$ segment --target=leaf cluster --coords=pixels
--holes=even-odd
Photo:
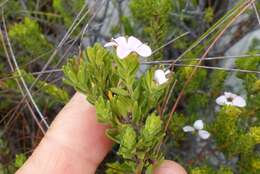
[[[173,8],[173,4],[171,0],[132,0],[130,4],[130,8],[133,16],[137,21],[143,28],[143,33],[149,38],[150,44],[152,47],[157,48],[164,44],[165,41],[170,29],[170,23],[169,17],[170,19],[170,13],[172,12]],[[157,59],[161,59],[161,57],[157,57]]]
[[[23,54],[24,55],[19,55],[19,56],[27,58],[31,56],[34,57],[45,54],[50,50],[54,48],[52,46],[42,32],[40,27],[38,23],[30,18],[26,17],[21,23],[16,23],[12,26],[10,28],[8,33],[10,38],[13,45],[13,47],[19,48]],[[24,58],[22,62],[25,62]]]
[[[107,131],[108,137],[119,144],[118,155],[125,160],[121,163],[116,162],[107,166],[115,168],[119,171],[122,170],[126,173],[132,173],[138,170],[142,171],[152,165],[151,161],[158,160],[162,157],[155,152],[155,147],[164,135],[162,131],[163,125],[161,118],[158,115],[156,108],[160,102],[164,94],[166,85],[158,85],[153,80],[154,69],[149,70],[139,78],[137,78],[137,73],[139,66],[139,61],[136,54],[132,54],[122,60],[118,59],[114,54],[105,49],[100,44],[95,44],[94,46],[87,49],[80,58],[77,58],[70,61],[63,67],[65,78],[65,82],[73,86],[76,90],[80,91],[86,95],[88,101],[94,105],[96,109],[98,121],[111,126]],[[110,173],[116,169],[108,169],[107,172]]]
[[[73,22],[74,19],[81,10],[84,5],[85,5],[86,1],[84,0],[73,0],[69,1],[65,0],[53,0],[52,4],[55,11],[59,13],[64,21],[66,27],[70,27],[70,26]]]

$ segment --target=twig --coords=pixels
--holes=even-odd
[[[87,15],[89,13],[89,9],[80,19],[81,12],[82,13],[87,6],[87,4],[85,4],[81,9],[79,13],[74,20],[72,24],[61,41],[60,42],[57,47],[52,54],[44,66],[41,71],[45,71],[58,52],[59,50],[70,36],[77,27]],[[35,79],[28,89],[29,90],[31,90],[40,78],[42,74],[39,74]],[[27,92],[21,101],[22,102],[26,99],[24,98],[28,95]],[[77,23],[76,21],[79,19],[79,20]]]
[[[153,54],[157,52],[161,49],[170,44],[183,37],[189,34],[191,32],[186,32],[184,33],[179,36],[175,38],[174,38],[165,44],[158,48],[153,51],[152,54]]]
[[[175,60],[178,61],[181,59],[189,52],[199,44],[206,38],[215,31],[218,27],[222,25],[226,20],[224,20],[219,23],[217,24],[219,25],[214,26],[211,31],[204,35],[202,37],[186,50]],[[238,10],[240,10],[240,8],[238,8],[236,9],[229,14],[226,18],[228,18],[232,16],[237,13]],[[241,4],[241,8],[244,5],[248,4],[248,1],[244,2],[246,3]]]
[[[6,0],[4,1],[0,4],[0,8],[1,8],[10,0]]]
[[[229,68],[215,67],[211,66],[195,65],[179,64],[175,64],[175,66],[188,67],[202,68],[206,69],[219,70],[229,71],[234,72],[247,73],[251,73],[260,74],[260,71],[251,70],[239,69],[233,68]]]
[[[89,20],[89,21],[77,36],[75,40],[71,43],[69,47],[62,56],[54,67],[55,68],[57,68],[62,62],[71,49],[73,47],[77,40],[81,38],[81,42],[83,38],[83,35],[87,30],[89,28],[89,24],[93,21],[97,14],[97,13],[100,9],[96,9],[94,14]],[[43,80],[47,81],[50,77],[52,74],[52,72]],[[99,7],[101,8],[103,6]]]
[[[62,69],[52,69],[54,70],[49,70],[37,72],[31,72],[30,74],[34,75],[45,74],[56,72],[62,72]],[[19,78],[21,76],[17,75],[13,75],[15,76],[4,77],[6,78],[1,78],[0,81],[2,81],[15,78]]]
[[[156,64],[165,65],[172,65],[173,62],[174,66],[181,67],[194,67],[206,69],[217,70],[229,71],[233,72],[248,73],[253,73],[260,74],[260,71],[253,70],[249,70],[233,68],[228,68],[213,66],[196,65],[180,63],[174,63],[175,61],[176,60],[167,60],[165,61],[157,61],[141,62],[141,64],[147,64],[152,65]],[[228,56],[212,57],[203,59],[205,62],[205,60],[228,59],[246,58],[250,58],[253,56],[259,56],[260,58],[260,54],[256,54],[254,55],[250,55],[232,56]],[[58,72],[62,72],[62,69],[51,69],[53,70],[49,70],[37,72],[31,72],[29,73],[33,75],[46,74]],[[20,77],[19,75],[12,75],[14,76],[5,77],[0,79],[0,81],[4,81],[10,79],[12,79]],[[201,59],[199,58],[197,59],[185,59],[179,60],[180,62],[191,61],[197,61]]]
[[[199,61],[196,66],[199,66],[204,59],[208,54],[211,49],[212,49],[215,44],[221,37],[230,26],[242,13],[244,13],[245,9],[246,11],[250,5],[254,0],[251,2],[250,2],[246,5],[245,6],[223,29],[214,40],[210,45],[202,56],[200,60]],[[184,91],[188,85],[192,78],[196,72],[198,68],[199,67],[195,67],[191,73],[189,77],[186,81],[183,88],[182,89],[178,97],[177,98],[175,103],[173,107],[168,120],[165,127],[164,131],[166,131],[167,130],[171,119],[183,94],[184,94]]]
[[[0,30],[1,41],[2,41],[3,46],[6,56],[7,59],[10,67],[13,72],[15,71],[15,69],[12,64],[11,61],[11,59],[8,52],[5,44],[2,30]],[[33,117],[43,134],[45,134],[45,130],[42,126],[38,120],[38,119],[35,114],[31,107],[31,106],[28,101],[26,97],[25,98],[26,100],[25,101],[26,105],[31,113]],[[19,90],[20,90],[23,97],[25,96],[25,94],[22,87],[17,79],[15,80],[18,86]],[[1,119],[0,123],[7,117],[8,113]],[[10,121],[12,120],[14,116],[11,116]],[[8,127],[7,125],[9,124],[6,124],[6,128]],[[19,107],[19,105],[18,105],[15,107]],[[13,110],[8,111],[10,112]],[[2,12],[3,14],[3,11]]]
[[[81,9],[80,11],[74,20],[72,24],[66,33],[63,38],[60,42],[57,47],[52,54],[42,69],[42,71],[45,71],[54,58],[58,52],[59,50],[70,36],[77,27],[87,15],[89,13],[89,9],[80,19],[80,15],[83,13],[84,9],[88,6],[87,5],[86,3]],[[39,74],[31,85],[29,89],[32,89],[33,87],[37,82],[40,79],[41,75],[42,74]],[[79,20],[77,23],[76,21],[79,19]]]
[[[260,16],[257,9],[255,2],[253,2],[252,5],[256,15],[259,25],[260,25]]]
[[[10,52],[11,58],[13,61],[15,69],[19,75],[20,77],[21,75],[20,79],[25,90],[24,96],[26,93],[31,102],[34,107],[39,115],[47,129],[49,126],[47,122],[44,118],[44,117],[38,107],[34,100],[26,83],[23,77],[18,64],[15,57],[7,32],[7,30],[5,22],[3,8],[2,10],[2,18],[4,30],[4,34],[3,34],[1,29],[1,34],[3,37],[5,36],[7,43]]]
[[[183,58],[179,60],[173,60],[175,59],[169,60],[153,61],[149,61],[141,62],[141,64],[146,64],[150,65],[157,64],[166,64],[166,65],[179,62],[192,61],[198,61],[201,59],[199,58]],[[204,61],[214,60],[231,59],[236,59],[247,58],[251,58],[260,57],[260,54],[253,54],[251,55],[241,55],[233,56],[235,55],[225,56],[208,57],[207,57],[202,60]]]
[[[168,89],[169,93],[168,91],[166,96],[165,94],[165,99],[162,101],[164,101],[162,107],[160,114],[161,119],[162,118],[164,113],[165,113],[166,107],[168,104],[170,98],[177,83],[177,80],[176,80],[172,83],[174,84],[170,86],[172,87],[169,86],[170,92]]]
[[[246,10],[247,10],[250,5],[255,1],[253,0],[251,1],[247,1],[247,3],[243,4],[242,5],[243,8],[239,11],[237,15],[235,15],[233,19],[227,23],[227,24],[210,45],[202,56],[200,60],[197,64],[196,66],[199,66],[203,60],[208,54],[211,49],[212,49],[215,44],[221,37],[230,26],[230,25],[234,23],[239,16]],[[192,79],[198,68],[199,67],[195,67],[188,78],[185,82],[183,87],[178,96],[173,106],[166,123],[165,126],[164,131],[165,133],[168,129],[170,122],[172,119],[174,113],[180,101],[180,100],[184,94],[184,92],[186,88]],[[159,153],[161,146],[163,142],[163,140],[162,140],[157,147],[157,153]]]

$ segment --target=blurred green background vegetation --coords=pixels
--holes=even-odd
[[[67,102],[74,91],[62,81],[63,77],[61,70],[62,65],[69,59],[76,55],[80,56],[83,50],[97,42],[105,43],[112,37],[120,35],[133,35],[148,43],[154,50],[161,48],[147,61],[176,59],[181,57],[186,60],[177,62],[181,65],[175,67],[175,77],[178,83],[170,95],[169,103],[165,112],[170,112],[172,106],[194,67],[184,65],[195,65],[199,62],[196,59],[201,57],[212,42],[225,30],[224,35],[207,56],[213,57],[222,56],[239,41],[248,34],[259,29],[256,12],[253,7],[248,8],[243,15],[238,14],[249,1],[245,0],[238,1],[226,0],[107,0],[101,1],[69,0],[0,0],[1,11],[0,88],[0,174],[11,174],[20,167],[42,138],[46,125],[42,120],[41,116],[50,123],[63,105]],[[260,172],[260,120],[260,82],[259,73],[247,73],[199,68],[194,77],[187,88],[170,125],[166,143],[163,150],[167,158],[177,161],[183,165],[191,174],[230,174],[234,173],[249,174],[256,174]],[[233,91],[244,96],[248,104],[246,108],[240,109],[230,107],[216,108],[215,99],[225,91],[234,89],[232,85],[226,85],[226,80],[233,76],[239,79],[242,90]],[[248,45],[249,49],[245,52],[236,54],[250,54],[247,59],[235,59],[232,68],[256,71],[260,71],[260,46],[260,40],[256,38]],[[200,142],[193,136],[185,134],[182,130],[183,126],[193,123],[196,119],[203,119],[207,124],[206,129],[211,132],[212,138],[206,142]],[[221,60],[216,59],[208,61],[204,61],[202,65],[215,67],[223,65]],[[113,150],[108,156],[106,162],[116,157]],[[187,35],[171,43],[168,43],[187,31]],[[235,23],[226,30],[225,28],[233,19],[237,19]],[[37,106],[28,98],[27,87]],[[104,168],[102,164],[97,173],[104,173]],[[256,1],[256,8],[260,10],[260,3]]]

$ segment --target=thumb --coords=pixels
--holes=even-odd
[[[155,169],[154,174],[187,174],[187,173],[182,166],[177,163],[173,161],[171,161],[167,160],[163,162],[160,166]]]

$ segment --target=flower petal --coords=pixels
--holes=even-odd
[[[105,44],[104,47],[107,47],[118,46],[118,44],[114,42],[109,42]]]
[[[221,96],[216,99],[216,103],[219,105],[226,105],[227,103],[227,98],[223,95]]]
[[[130,36],[128,39],[128,48],[137,53],[141,56],[144,57],[149,57],[152,53],[152,52],[151,48],[147,45],[143,43],[138,39],[133,36]]]
[[[152,51],[150,47],[148,45],[144,44],[142,44],[142,45],[135,49],[134,51],[138,53],[140,56],[144,57],[148,57],[152,55]]]
[[[194,132],[195,130],[193,127],[188,125],[188,126],[183,127],[183,131],[186,132]]]
[[[128,48],[134,50],[132,51],[136,51],[136,49],[140,47],[140,46],[144,44],[140,41],[140,40],[133,36],[130,36],[128,39],[127,45],[128,43]]]
[[[119,45],[116,50],[117,56],[121,59],[123,59],[127,57],[131,52],[130,50],[126,49],[127,48],[120,46],[122,45]]]
[[[128,48],[127,39],[125,37],[121,36],[115,39],[112,40],[117,44],[119,44],[117,45],[125,48]]]
[[[246,102],[243,97],[239,96],[235,97],[233,101],[233,105],[239,107],[245,107],[246,106]]]
[[[167,75],[171,73],[172,73],[169,69],[165,71],[165,75]]]
[[[159,81],[157,80],[163,77],[165,77],[165,74],[163,70],[159,69],[155,71],[154,74],[154,80],[157,81]]]
[[[210,133],[208,131],[204,130],[199,130],[199,132],[198,133],[200,138],[204,139],[208,139],[210,137]]]
[[[237,97],[237,95],[230,92],[224,92],[224,96],[227,98],[230,98],[235,99],[233,98]]]
[[[169,80],[166,78],[160,78],[158,81],[159,86],[160,85],[165,83]]]
[[[197,120],[196,122],[195,120],[193,127],[194,125],[194,128],[198,130],[202,130],[204,126],[204,124],[202,120]]]
[[[164,71],[160,69],[159,69],[155,71],[154,75],[154,79],[158,84],[162,84],[168,81],[168,80],[165,75]]]

